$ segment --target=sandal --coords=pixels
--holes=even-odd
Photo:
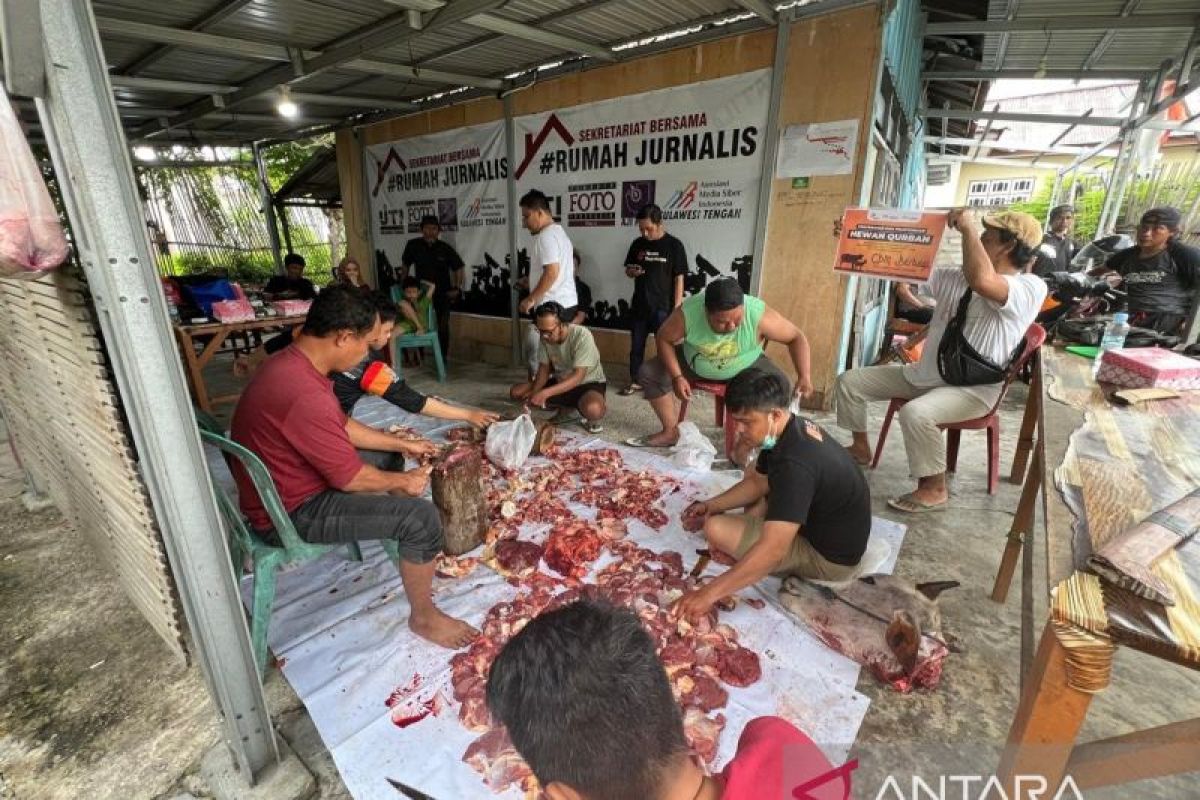
[[[637,448],[667,448],[674,445],[668,444],[655,444],[650,442],[650,436],[641,436],[639,437],[631,437],[624,440],[624,444]]]
[[[593,421],[583,420],[581,423],[582,428],[589,433],[596,434],[603,432],[603,427],[598,421]]]
[[[632,383],[618,392],[618,395],[628,397],[642,391],[642,387],[636,383]]]
[[[887,505],[891,508],[902,512],[915,514],[945,511],[949,500],[933,504],[927,504],[917,499],[914,492],[891,498],[887,501]]]

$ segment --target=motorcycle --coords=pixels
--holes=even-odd
[[[1055,271],[1044,275],[1049,291],[1036,320],[1052,336],[1063,320],[1095,317],[1112,313],[1123,307],[1126,293],[1115,289],[1105,279],[1091,277],[1088,273],[1103,265],[1115,252],[1133,246],[1133,241],[1128,235],[1118,234],[1098,238],[1082,248],[1072,259],[1070,272]]]

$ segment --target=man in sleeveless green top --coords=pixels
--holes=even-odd
[[[703,294],[687,298],[663,323],[656,336],[658,356],[644,363],[639,373],[639,381],[662,426],[662,430],[650,436],[627,439],[627,444],[634,446],[664,447],[674,445],[679,437],[677,400],[689,400],[693,381],[725,383],[750,366],[783,376],[764,351],[767,342],[779,342],[787,347],[798,377],[794,391],[798,397],[812,392],[809,345],[805,336],[796,326],[757,297],[745,295],[735,279],[727,278],[710,283]]]

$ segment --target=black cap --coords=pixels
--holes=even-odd
[[[1163,225],[1172,230],[1179,230],[1182,224],[1182,214],[1179,209],[1172,207],[1160,207],[1147,210],[1141,217],[1141,224]]]
[[[711,312],[727,311],[742,306],[744,302],[744,293],[737,281],[733,278],[722,278],[708,284],[705,290],[705,309]]]
[[[440,230],[440,222],[437,216],[431,215],[426,215],[421,218],[420,226],[423,227],[426,225],[432,225],[437,226]]]

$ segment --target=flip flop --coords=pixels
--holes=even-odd
[[[946,511],[948,501],[934,504],[927,504],[917,499],[913,493],[903,495],[891,498],[887,501],[887,505],[891,508],[902,512],[915,514]]]
[[[643,390],[639,384],[634,383],[622,389],[618,393],[619,396],[631,396]]]
[[[581,427],[590,434],[597,434],[603,431],[603,426],[599,423],[585,420],[581,422]]]
[[[653,444],[649,441],[650,437],[648,436],[642,436],[640,437],[631,437],[624,440],[624,444],[632,447],[641,448],[666,448],[673,445],[659,445]]]

